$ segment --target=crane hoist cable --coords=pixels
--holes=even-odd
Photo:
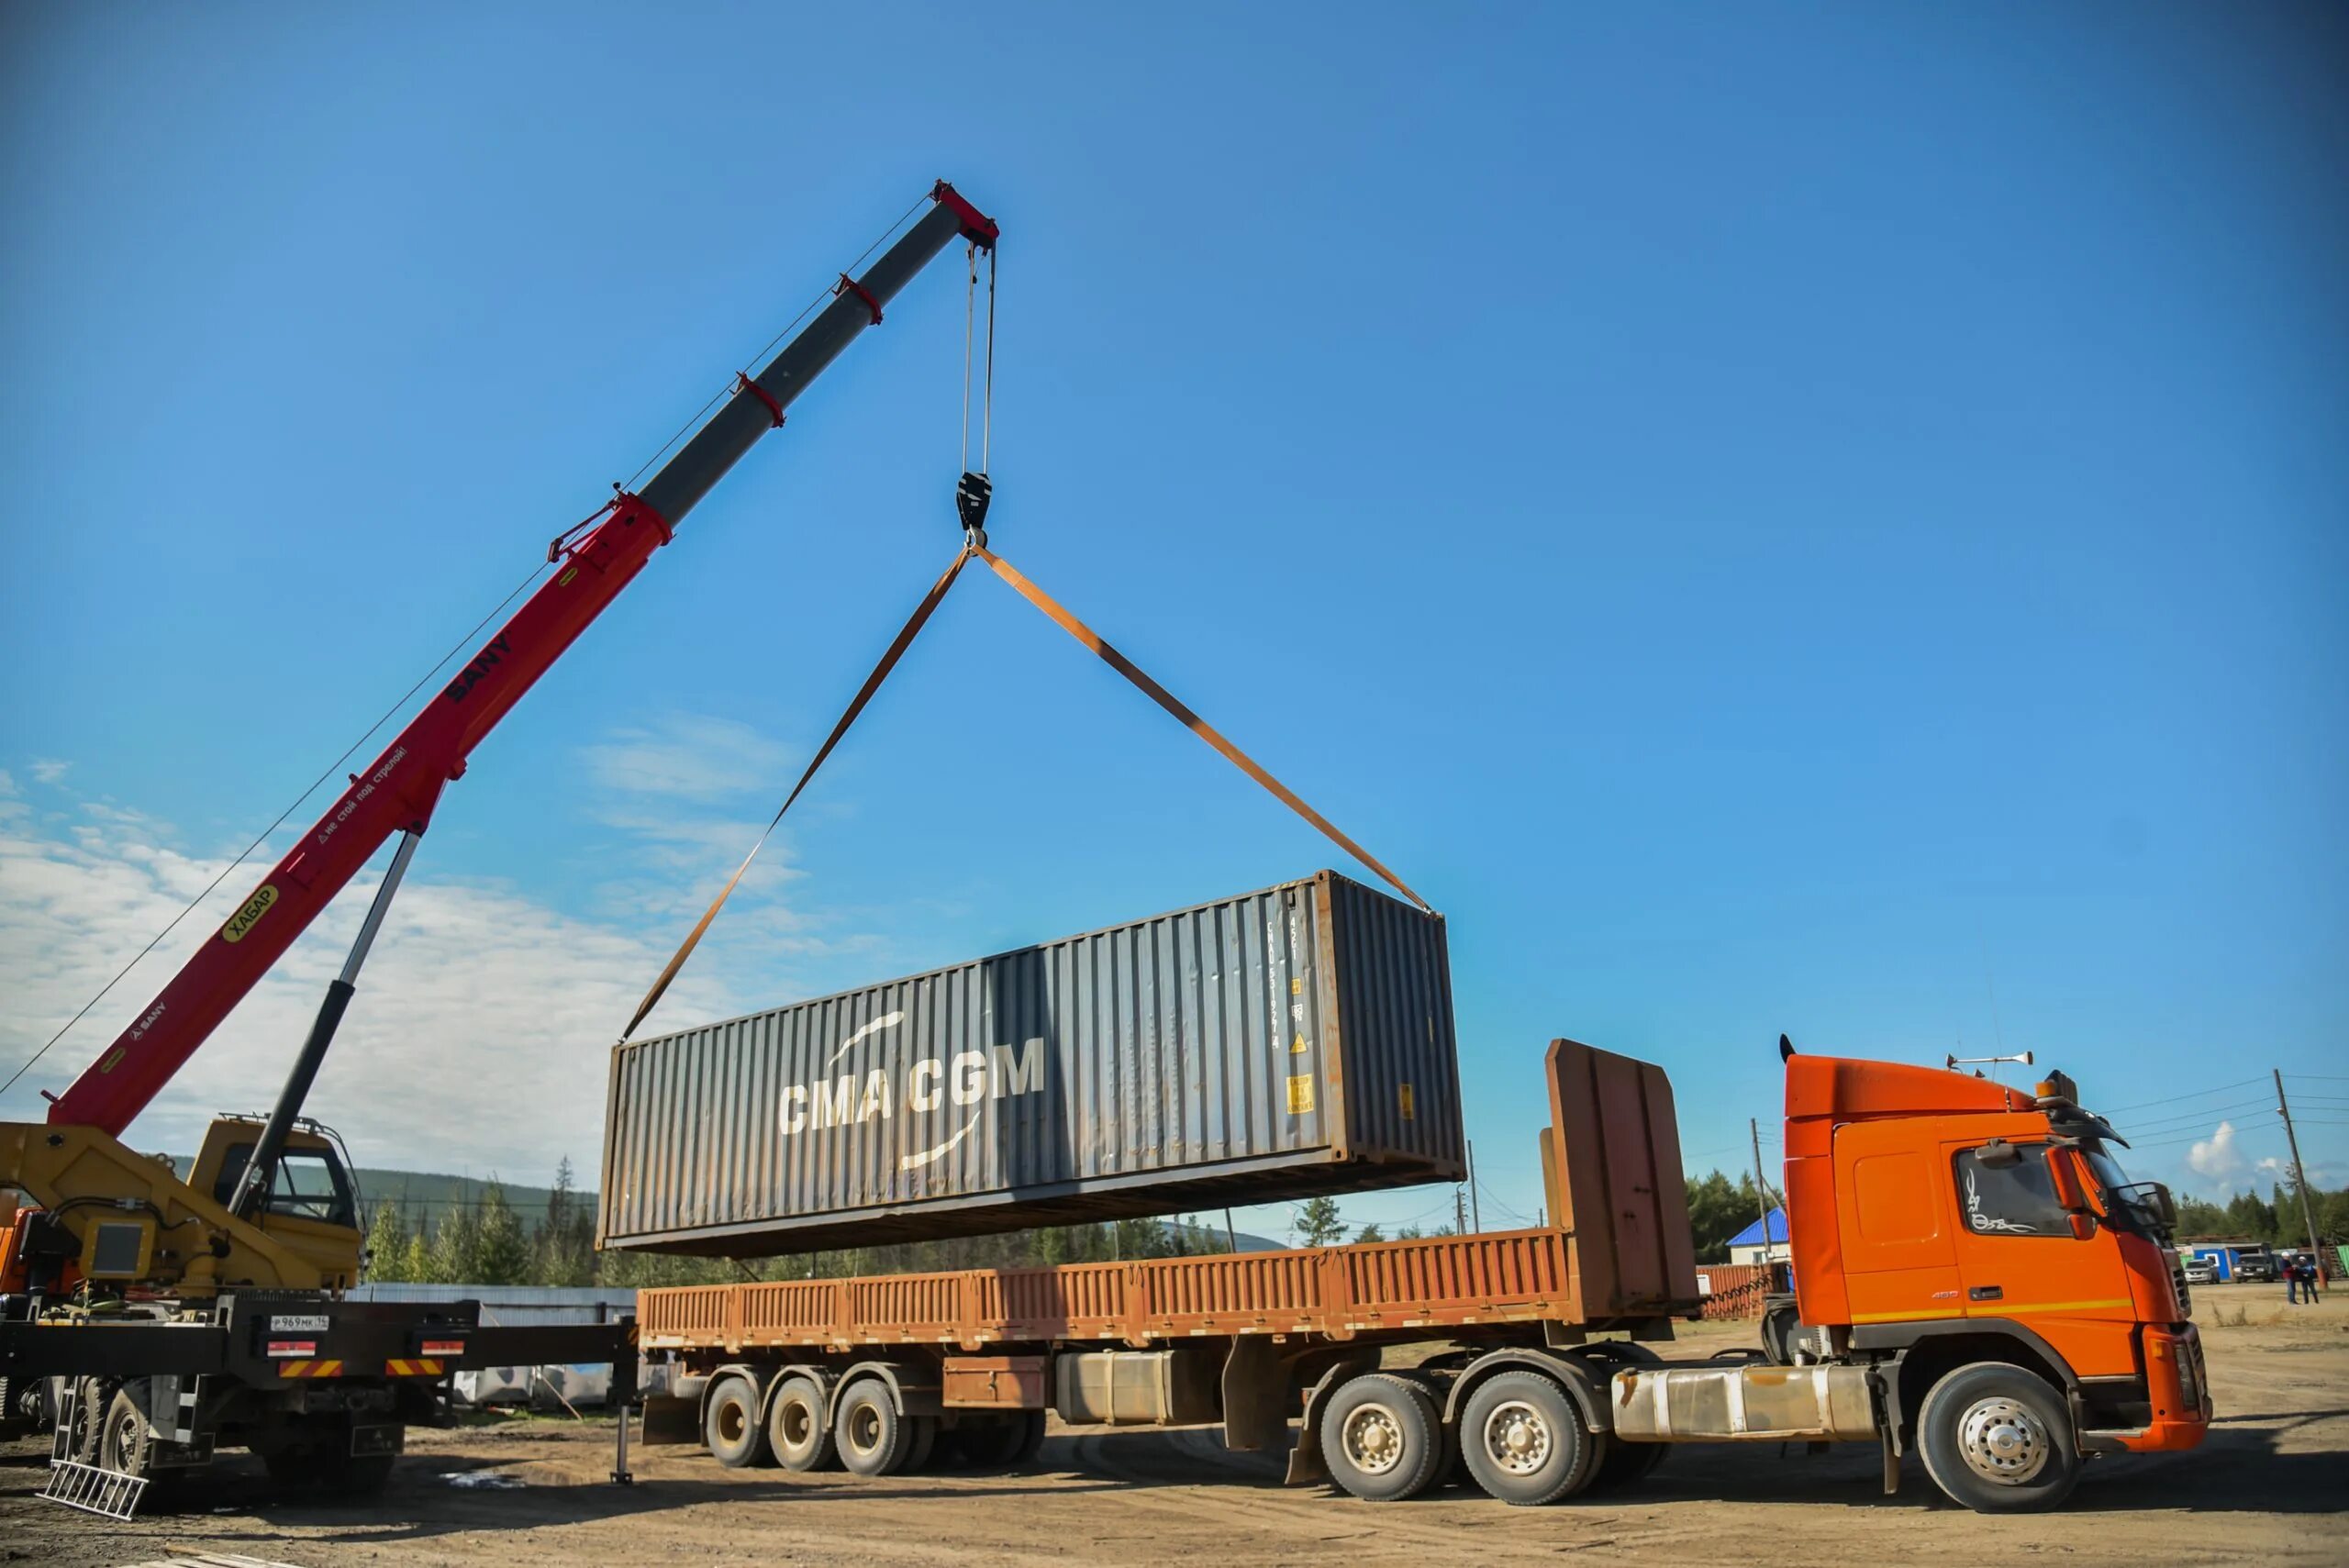
[[[1430,905],[1396,874],[1024,574],[985,546],[984,533],[973,528],[972,535],[899,631],[731,878],[724,885],[659,974],[620,1035],[621,1043],[629,1040],[662,996],[783,817],[902,658],[968,562],[975,557],[1024,598],[1223,757],[1362,864],[1369,868],[1424,911]]]

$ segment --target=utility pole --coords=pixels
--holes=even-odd
[[[1475,1229],[1481,1234],[1481,1210],[1480,1196],[1476,1191],[1474,1159],[1473,1140],[1465,1140],[1470,1203],[1475,1219]]]
[[[1227,1207],[1224,1210],[1224,1217],[1226,1225],[1228,1251],[1237,1254],[1236,1235],[1233,1226],[1230,1208]]]
[[[2286,1129],[2292,1164],[2292,1173],[2301,1209],[2311,1259],[2321,1257],[2318,1239],[2308,1195],[2308,1186],[2279,1069],[2272,1069],[2278,1099],[2278,1110]]]
[[[1763,1257],[1765,1262],[1771,1260],[1773,1246],[1769,1218],[1772,1207],[1770,1190],[1765,1179],[1758,1138],[1758,1119],[1749,1118],[1749,1129],[1753,1146],[1755,1182],[1762,1218]]]
[[[1454,1234],[1464,1236],[1468,1234],[1464,1191],[1460,1186],[1455,1185],[1455,1220]]]

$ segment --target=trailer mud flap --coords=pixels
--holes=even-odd
[[[1255,1451],[1273,1446],[1286,1429],[1287,1378],[1279,1365],[1275,1348],[1264,1335],[1240,1335],[1233,1338],[1221,1375],[1224,1440],[1227,1451]]]

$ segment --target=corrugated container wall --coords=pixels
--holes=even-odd
[[[1326,870],[1306,880],[852,992],[615,1048],[599,1210],[601,1245],[742,1256],[919,1240],[1460,1178],[1464,1142],[1443,921]]]

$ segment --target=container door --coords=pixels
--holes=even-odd
[[[1957,1260],[1943,1199],[1947,1185],[1938,1171],[1942,1152],[1936,1145],[1919,1146],[1913,1121],[1850,1123],[1835,1131],[1834,1151],[1838,1189],[1849,1197],[1837,1210],[1851,1319],[1856,1325],[1963,1315]]]

